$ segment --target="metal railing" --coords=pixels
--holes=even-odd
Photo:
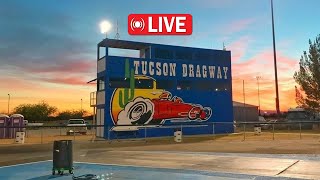
[[[87,125],[87,132],[84,136],[77,133],[77,128],[81,128],[84,126],[74,126],[70,127],[63,125],[24,126],[0,126],[0,136],[4,131],[5,128],[7,132],[25,131],[25,135],[26,143],[32,143],[41,144],[51,142],[55,140],[68,139],[76,141],[89,141],[94,142],[100,138],[96,136],[99,130],[104,132],[99,134],[102,135],[104,139],[110,141],[124,139],[138,139],[147,142],[149,138],[160,137],[164,138],[161,136],[154,135],[153,130],[156,129],[162,129],[162,131],[166,131],[166,137],[172,138],[174,130],[180,130],[184,136],[191,137],[194,135],[198,135],[210,137],[214,137],[229,134],[234,135],[234,139],[243,141],[253,139],[257,140],[266,139],[275,140],[278,134],[278,139],[282,139],[281,135],[286,134],[295,138],[299,135],[298,139],[302,139],[303,136],[310,135],[320,136],[320,121],[300,121],[298,122],[240,122],[236,123],[228,122],[218,122],[196,123],[169,125],[140,125],[142,126],[126,125],[111,126],[103,125]],[[9,144],[15,142],[15,137],[11,136],[11,140],[7,138],[3,139],[0,138],[0,144]],[[135,127],[137,130],[121,130],[116,131],[114,127]],[[139,133],[137,137],[129,136],[127,132],[136,131]],[[116,137],[115,133],[120,133],[124,131],[125,137]],[[261,128],[262,134],[255,134],[254,130],[257,128]],[[67,130],[73,130],[74,133],[67,135]],[[200,133],[192,133],[193,129],[198,132],[202,130],[204,131]]]
[[[246,129],[249,125],[252,129],[252,126],[262,128],[262,131],[272,132],[272,139],[275,140],[275,134],[280,133],[284,133],[280,131],[285,131],[293,133],[298,133],[301,140],[302,138],[302,134],[308,131],[316,133],[320,133],[320,121],[280,121],[276,122],[243,122],[237,123],[235,124],[243,127],[243,140],[246,140],[246,134],[247,130]],[[263,127],[267,127],[264,130]]]

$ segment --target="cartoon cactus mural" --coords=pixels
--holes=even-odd
[[[129,78],[130,82],[130,88],[124,88],[124,91],[120,90],[119,95],[119,106],[122,108],[124,108],[126,104],[134,98],[135,81],[134,76],[134,69],[130,69],[129,62],[128,58],[127,60],[126,58],[125,65],[125,78]]]

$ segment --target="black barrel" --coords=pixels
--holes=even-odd
[[[65,170],[74,168],[73,167],[73,155],[72,144],[72,140],[62,140],[58,141],[54,141],[53,154],[53,168],[56,169],[65,169]]]

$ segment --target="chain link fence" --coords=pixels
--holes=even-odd
[[[320,121],[305,121],[301,122],[248,122],[232,123],[222,122],[190,124],[164,125],[123,126],[112,126],[114,127],[99,125],[87,125],[85,133],[78,130],[84,126],[74,126],[70,127],[63,125],[24,126],[22,127],[15,126],[11,127],[0,127],[0,131],[4,133],[10,129],[13,129],[17,132],[24,131],[24,144],[37,144],[52,143],[56,140],[72,140],[75,142],[83,142],[88,141],[93,142],[98,141],[119,142],[129,140],[141,140],[146,142],[151,141],[159,141],[174,142],[174,136],[176,131],[180,131],[184,140],[200,141],[201,140],[216,140],[253,141],[276,140],[319,139],[320,135]],[[2,137],[0,140],[0,144],[15,144],[19,143],[16,137],[6,138]],[[99,128],[104,130],[103,137],[96,137]],[[161,131],[165,132],[169,136],[164,137],[156,134]]]

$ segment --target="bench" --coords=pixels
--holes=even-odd
[[[110,131],[113,131],[117,140],[119,139],[119,135],[123,134],[127,135],[129,134],[134,135],[135,138],[137,138],[137,134],[139,130],[137,126],[116,126],[112,128],[111,127]]]
[[[44,123],[28,123],[27,126],[28,127],[31,129],[39,129],[41,125],[42,127],[44,125]]]

